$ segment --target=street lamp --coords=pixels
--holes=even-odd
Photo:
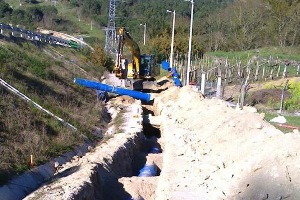
[[[193,18],[194,2],[194,0],[184,0],[187,1],[191,2],[192,6],[191,7],[191,16],[190,29],[189,44],[188,60],[187,75],[186,85],[189,85],[189,76],[191,61],[191,50],[192,38],[192,34]]]
[[[167,12],[172,13],[173,13],[173,18],[172,33],[171,47],[170,60],[170,66],[172,69],[173,65],[173,53],[174,39],[174,35],[175,23],[175,19],[176,11],[167,10]]]
[[[146,23],[144,24],[140,24],[140,26],[144,26],[144,32],[143,39],[143,43],[145,46],[146,40]]]

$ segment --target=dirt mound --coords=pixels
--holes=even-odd
[[[216,99],[205,99],[198,93],[193,91],[189,88],[183,88],[179,90],[171,88],[154,100],[155,114],[159,114],[165,119],[161,125],[162,145],[164,152],[163,167],[156,192],[156,199],[285,199],[300,199],[300,193],[297,189],[300,185],[299,178],[300,170],[298,157],[300,136],[292,133],[284,134],[264,120],[264,114],[258,114],[254,107],[246,107],[242,110],[233,109],[224,101]]]

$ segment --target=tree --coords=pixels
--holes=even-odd
[[[113,67],[113,62],[111,58],[108,54],[106,54],[102,47],[100,45],[96,45],[93,52],[90,55],[90,59],[92,63],[96,66],[98,66],[100,70],[103,70],[112,71]]]
[[[2,0],[0,0],[0,18],[2,18],[11,14],[13,10],[14,9],[10,8],[9,4]]]
[[[34,22],[34,23],[38,23],[38,22],[42,21],[44,14],[40,7],[38,6],[33,6],[35,7],[30,7],[27,11],[27,16],[28,20]]]
[[[275,21],[274,26],[276,33],[277,31],[278,42],[280,46],[286,46],[288,31],[289,33],[289,25],[291,21],[291,13],[292,7],[296,4],[298,4],[298,1],[290,0],[264,0],[268,3],[269,7],[269,11],[272,13],[272,17],[273,17]]]
[[[43,24],[45,27],[49,27],[50,29],[54,27],[55,25],[55,20],[57,17],[58,12],[56,8],[57,7],[51,6],[45,6],[41,7],[41,9],[43,13]]]

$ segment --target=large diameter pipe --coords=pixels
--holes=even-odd
[[[147,102],[153,99],[153,97],[148,93],[144,93],[137,91],[132,90],[119,87],[116,87],[93,81],[88,80],[84,79],[76,78],[74,79],[74,83],[75,83],[88,88],[100,90],[113,93],[122,95],[126,95],[132,97],[136,99],[147,101]]]

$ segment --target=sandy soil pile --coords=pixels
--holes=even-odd
[[[204,99],[200,93],[192,91],[190,87],[184,87],[180,89],[174,87],[163,92],[155,99],[154,110],[156,115],[161,115],[164,120],[161,124],[163,155],[163,169],[160,175],[156,192],[156,199],[300,199],[300,164],[299,151],[300,138],[298,132],[284,134],[264,120],[264,114],[257,114],[255,108],[245,107],[242,111],[229,107],[226,102],[216,99]]]

